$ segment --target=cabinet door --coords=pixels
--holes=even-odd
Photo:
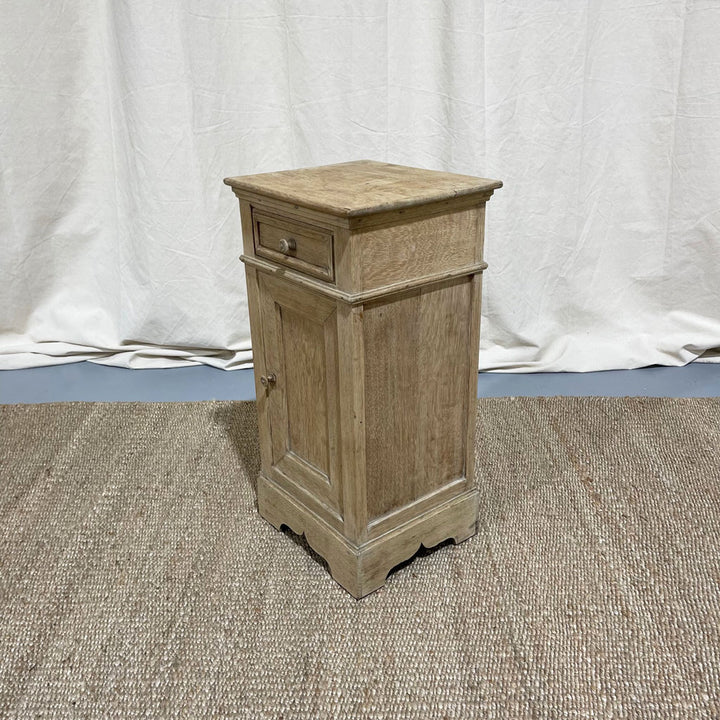
[[[275,374],[275,382],[266,388],[272,451],[272,478],[304,503],[330,520],[339,520],[341,504],[337,442],[339,413],[337,386],[337,318],[335,302],[284,280],[260,273],[259,282],[266,375]]]

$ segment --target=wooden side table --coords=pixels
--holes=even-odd
[[[382,587],[389,571],[423,546],[430,547],[450,537],[457,543],[476,533],[477,492],[473,487],[473,467],[483,245],[485,203],[502,182],[369,161],[358,161],[305,169],[229,178],[225,180],[239,198],[255,369],[262,467],[258,482],[258,512],[278,529],[284,524],[300,535],[328,562],[333,578],[357,598]]]

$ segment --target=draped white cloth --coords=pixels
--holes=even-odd
[[[514,371],[587,370],[685,364],[720,342],[720,3],[710,0],[600,0],[508,2],[501,0],[265,0],[63,0],[2,0],[0,13],[0,369],[84,360],[136,367],[205,363],[232,369],[251,360],[237,205],[222,177],[366,158],[502,179],[506,183],[488,205],[481,368]]]

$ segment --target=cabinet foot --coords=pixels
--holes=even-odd
[[[450,538],[457,544],[476,534],[478,511],[478,494],[476,490],[467,491],[361,545],[354,545],[332,527],[265,476],[261,474],[258,479],[258,508],[261,516],[278,529],[284,524],[298,535],[304,535],[309,545],[328,562],[332,577],[355,598],[362,598],[383,586],[390,571],[399,564],[411,558],[422,547],[431,548]]]

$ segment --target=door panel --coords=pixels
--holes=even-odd
[[[267,390],[272,444],[272,469],[275,479],[291,489],[302,502],[309,502],[308,494],[316,498],[335,514],[340,512],[340,482],[336,446],[338,416],[337,377],[337,319],[335,302],[317,294],[268,275],[261,274],[259,282],[263,323],[266,373],[274,373],[277,381]]]
[[[284,369],[289,439],[288,447],[324,475],[329,476],[328,450],[327,405],[326,393],[318,391],[325,385],[326,367],[324,345],[324,327],[310,318],[284,307],[280,311],[280,325],[283,333]]]

